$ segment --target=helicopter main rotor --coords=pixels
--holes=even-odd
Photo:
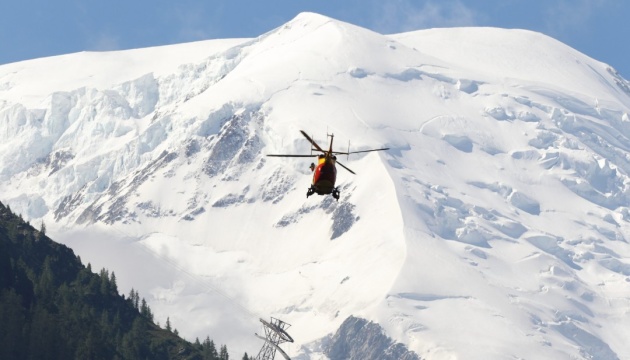
[[[327,135],[331,138],[330,142],[330,146],[328,151],[321,148],[307,133],[300,129],[300,133],[309,141],[313,148],[311,150],[316,151],[323,153],[326,158],[334,157],[335,163],[339,165],[351,173],[356,175],[356,173],[336,159],[336,154],[347,155],[358,153],[363,153],[367,152],[380,151],[388,150],[389,148],[370,149],[366,150],[342,152],[337,152],[332,150],[334,134]],[[293,154],[269,154],[266,156],[273,157],[317,157],[322,155],[314,154],[307,155]]]

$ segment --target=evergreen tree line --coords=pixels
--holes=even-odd
[[[208,337],[201,343],[197,337],[194,346],[201,352],[203,359],[220,360],[229,360],[229,356],[228,351],[226,345],[222,345],[218,351],[213,341]],[[254,360],[254,357],[249,357],[247,353],[245,353],[242,358],[242,360]]]
[[[119,295],[115,274],[104,269],[97,273],[92,272],[90,264],[84,266],[72,250],[47,238],[44,224],[38,232],[12,212],[0,202],[0,359],[108,359],[157,359],[229,360],[227,348],[224,344],[217,349],[213,341],[208,338],[202,343],[197,340],[193,344],[178,337],[177,330],[171,329],[170,318],[164,330],[154,323],[154,316],[149,306],[136,290],[132,289],[128,297]],[[243,360],[252,359],[245,354]]]

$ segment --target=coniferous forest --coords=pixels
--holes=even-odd
[[[114,273],[104,269],[94,274],[89,264],[85,267],[69,247],[54,242],[46,236],[44,223],[37,231],[0,202],[0,359],[34,359],[174,359],[229,360],[228,351],[225,345],[217,347],[208,336],[202,343],[198,339],[193,343],[181,339],[168,321],[165,330],[154,323],[151,308],[135,289],[126,297],[119,294]],[[242,359],[250,359],[246,353]]]

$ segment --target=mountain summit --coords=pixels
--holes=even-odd
[[[44,220],[52,237],[72,247],[83,259],[116,272],[121,292],[134,284],[157,313],[167,314],[185,338],[209,334],[232,349],[257,353],[258,317],[277,317],[291,324],[290,335],[297,341],[286,352],[297,360],[335,358],[325,344],[357,355],[346,344],[342,329],[361,334],[352,324],[379,324],[384,335],[426,359],[503,359],[507,358],[600,359],[629,359],[630,239],[630,85],[614,69],[544,35],[527,31],[490,28],[429,29],[388,36],[312,13],[303,13],[284,25],[254,39],[227,39],[115,52],[69,54],[0,66],[0,162],[0,199],[32,222]],[[340,151],[386,146],[389,152],[354,155],[344,161],[357,175],[338,169],[341,199],[305,195],[310,182],[309,160],[266,158],[269,153],[310,153],[310,145],[298,132],[302,129],[323,145],[331,132]]]

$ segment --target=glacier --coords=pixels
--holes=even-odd
[[[84,261],[115,272],[122,292],[137,289],[163,324],[167,317],[186,339],[210,337],[239,353],[256,354],[262,343],[252,333],[259,331],[257,318],[277,317],[291,324],[290,334],[297,341],[285,350],[295,359],[325,359],[348,353],[326,350],[322,341],[347,337],[337,331],[378,323],[385,337],[403,345],[423,359],[504,359],[508,358],[629,359],[630,235],[630,84],[611,67],[542,34],[529,31],[492,28],[431,29],[385,35],[314,13],[303,13],[284,25],[252,39],[221,39],[134,50],[78,53],[0,65],[0,199],[35,225],[45,222],[49,235],[73,248]],[[318,196],[305,199],[310,180],[309,160],[266,158],[267,153],[310,153],[310,147],[298,132],[303,129],[324,145],[327,133],[334,133],[339,151],[387,145],[389,152],[353,155],[343,163],[357,172],[356,176],[339,168],[340,201]]]

